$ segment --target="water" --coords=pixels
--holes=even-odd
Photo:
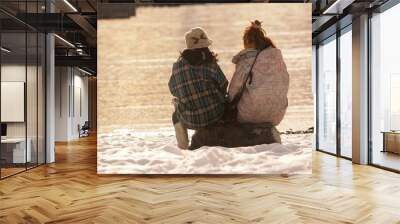
[[[98,20],[98,123],[99,133],[106,133],[113,130],[122,128],[135,129],[155,129],[171,127],[171,115],[173,108],[167,84],[171,73],[172,64],[177,58],[185,46],[183,33],[196,26],[201,26],[208,32],[208,36],[213,40],[213,49],[219,56],[219,63],[229,81],[235,68],[231,61],[232,56],[242,49],[242,35],[244,28],[250,20],[258,19],[263,21],[263,25],[270,37],[282,51],[290,75],[289,106],[287,113],[279,128],[282,132],[287,129],[304,130],[313,126],[313,105],[311,75],[311,4],[241,4],[205,4],[174,7],[144,7],[137,9],[137,16],[126,19]]]

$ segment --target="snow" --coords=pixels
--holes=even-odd
[[[98,173],[101,174],[311,174],[311,156],[312,152],[311,145],[311,134],[287,135],[282,135],[283,144],[267,144],[248,147],[229,148],[221,147],[205,147],[192,151],[179,149],[176,145],[176,141],[172,130],[146,131],[139,131],[124,129],[120,129],[107,134],[102,134],[98,136]]]

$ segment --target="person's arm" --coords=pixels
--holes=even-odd
[[[221,92],[225,94],[227,93],[228,81],[226,78],[226,77],[221,69],[217,63],[216,65],[216,80],[218,84],[218,86]]]
[[[238,92],[241,87],[243,81],[240,75],[240,72],[238,64],[236,64],[235,69],[234,75],[233,73],[229,86],[228,91],[229,100],[232,101],[234,97]]]
[[[176,85],[177,85],[174,73],[175,69],[175,64],[174,64],[172,69],[171,76],[168,83],[170,93],[174,96],[176,97],[177,96],[176,89]]]

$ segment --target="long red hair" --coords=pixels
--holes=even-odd
[[[245,29],[243,37],[244,44],[254,44],[255,48],[258,50],[262,50],[267,48],[270,47],[276,48],[275,44],[272,41],[266,34],[265,30],[261,27],[261,22],[258,20],[254,20],[256,21],[252,21],[250,25]]]

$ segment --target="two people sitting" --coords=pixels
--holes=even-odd
[[[282,121],[288,106],[288,100],[287,96],[289,85],[289,76],[281,52],[266,34],[259,21],[255,20],[245,28],[243,39],[244,49],[234,56],[232,61],[235,65],[235,71],[228,87],[228,81],[218,64],[217,55],[209,49],[212,42],[208,37],[205,31],[201,27],[194,28],[185,34],[185,38],[187,47],[173,65],[171,77],[168,84],[171,93],[174,97],[175,110],[172,115],[172,119],[178,144],[181,149],[189,149],[188,129],[200,130],[214,125],[224,117],[227,101],[231,101],[240,93],[240,99],[237,104],[237,122],[243,124],[252,124],[269,123],[273,125],[272,130],[276,142],[280,142],[279,132],[274,128]],[[249,73],[251,73],[249,81]]]

